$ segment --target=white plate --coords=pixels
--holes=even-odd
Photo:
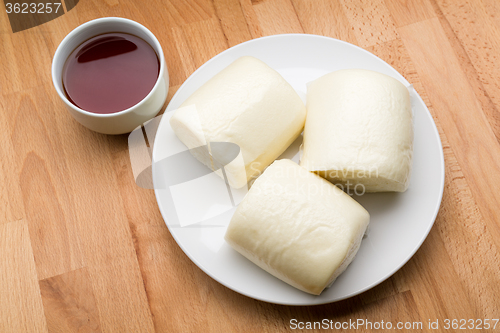
[[[157,162],[186,149],[174,135],[168,121],[173,111],[190,95],[215,74],[241,56],[250,55],[258,58],[276,70],[305,98],[306,83],[332,71],[348,68],[361,68],[373,70],[392,76],[408,86],[408,82],[392,67],[376,56],[358,47],[345,42],[321,36],[298,34],[287,34],[254,39],[231,48],[214,57],[193,73],[179,89],[169,104],[158,129],[153,148],[153,181],[159,208],[171,233],[179,245],[192,261],[215,280],[237,292],[256,299],[274,303],[292,305],[307,305],[328,303],[354,296],[375,286],[389,277],[407,262],[418,249],[431,229],[440,206],[444,184],[444,161],[440,138],[432,118],[422,99],[415,92],[412,98],[415,131],[413,172],[409,189],[404,194],[388,193],[368,194],[354,198],[369,211],[371,218],[369,231],[354,261],[332,286],[319,296],[313,296],[300,291],[273,277],[234,251],[225,243],[223,236],[234,210],[228,199],[228,191],[223,181],[212,173],[193,181],[165,188],[165,178],[177,179],[179,172],[198,172],[205,167],[189,155],[183,155],[183,162],[162,164]],[[296,144],[286,152],[286,156],[298,160]],[[175,217],[187,220],[187,226],[180,226]],[[232,192],[237,203],[241,198],[241,193]],[[193,223],[203,218],[205,222]]]

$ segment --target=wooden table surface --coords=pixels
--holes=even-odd
[[[13,34],[5,10],[0,16],[0,332],[272,332],[291,331],[290,319],[303,322],[327,319],[336,322],[364,319],[374,322],[423,322],[423,331],[445,331],[445,320],[490,320],[500,318],[500,224],[499,217],[500,189],[500,2],[496,0],[180,0],[81,0],[76,7],[63,16],[34,28]],[[334,37],[357,45],[375,54],[396,68],[420,93],[435,120],[443,145],[446,168],[445,189],[439,214],[427,239],[409,262],[385,282],[361,295],[332,304],[309,307],[278,306],[247,298],[217,283],[190,261],[172,238],[159,212],[153,191],[136,187],[129,161],[127,135],[109,136],[91,132],[76,122],[66,111],[51,82],[51,61],[56,48],[65,35],[83,22],[105,16],[120,16],[135,20],[147,26],[158,38],[163,47],[170,75],[169,99],[192,72],[212,57],[231,46],[258,37],[283,33],[308,33]],[[439,320],[439,330],[429,329],[429,321]],[[370,329],[346,330],[362,332]]]

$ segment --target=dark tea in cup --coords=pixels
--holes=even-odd
[[[134,35],[126,33],[105,33],[91,38],[79,45],[69,56],[64,65],[62,76],[62,81],[65,94],[71,103],[83,110],[95,113],[103,114],[114,113],[128,109],[141,101],[150,93],[158,79],[160,68],[160,62],[154,48],[144,40]]]

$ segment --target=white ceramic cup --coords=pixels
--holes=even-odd
[[[156,116],[164,104],[166,99],[169,85],[169,78],[162,48],[156,37],[144,26],[132,20],[116,17],[106,17],[97,19],[84,23],[73,30],[62,40],[55,53],[52,63],[52,80],[57,92],[71,114],[79,123],[94,131],[107,134],[121,134],[130,132],[140,125]],[[152,89],[146,97],[135,105],[122,111],[106,114],[95,113],[83,110],[69,101],[63,89],[62,77],[63,67],[71,52],[85,41],[97,35],[111,32],[117,32],[128,33],[141,38],[151,45],[160,60],[160,69],[157,81]]]

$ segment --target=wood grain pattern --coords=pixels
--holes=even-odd
[[[215,0],[214,4],[216,12],[216,16],[219,20],[229,47],[233,46],[248,40],[252,38],[249,28],[245,21],[244,12],[241,3],[237,1],[225,0]]]
[[[100,328],[100,324],[99,313],[97,308],[91,283],[87,270],[83,269],[72,271],[40,281],[40,289],[49,333],[63,333],[67,332],[98,333],[102,332]]]
[[[399,36],[394,22],[384,1],[382,0],[342,0],[342,2],[346,15],[360,46],[365,47],[395,39]]]
[[[17,169],[17,165],[16,160],[11,158],[14,154],[14,149],[11,142],[9,132],[3,129],[0,133],[0,139],[2,143],[0,146],[0,202],[4,203],[0,207],[0,224],[6,223],[19,220],[24,217],[24,212],[21,193],[18,180],[13,176]],[[4,106],[3,101],[0,101],[0,123],[6,124],[8,120],[6,116],[7,110]]]
[[[264,36],[263,32],[259,24],[259,22],[255,12],[252,0],[240,0],[240,4],[245,17],[245,20],[248,27],[250,31],[252,38],[258,38]]]
[[[54,113],[45,111],[42,115],[41,110],[54,110],[53,104],[45,89],[30,89],[23,93],[10,94],[6,99],[11,115],[11,122],[13,130],[11,138],[15,153],[20,170],[18,181],[22,193],[24,209],[28,222],[33,250],[39,278],[42,279],[83,267],[83,258],[80,251],[80,242],[74,219],[73,196],[68,190],[66,179],[70,176],[63,155],[56,145],[61,139],[56,127]],[[32,141],[25,140],[31,136]]]
[[[214,56],[226,49],[228,46],[227,40],[225,36],[219,21],[216,17],[211,19],[200,21],[186,25],[182,27],[188,50],[190,50],[194,65],[197,68]]]
[[[0,34],[5,33],[11,33],[12,30],[9,21],[7,12],[2,10],[1,12],[0,10]]]
[[[0,204],[0,332],[293,332],[289,321],[356,320],[422,323],[422,327],[403,329],[399,331],[448,332],[442,325],[444,319],[500,319],[500,228],[497,185],[500,181],[500,3],[494,0],[151,0],[83,0],[70,12],[41,26],[13,34],[6,13],[0,10]],[[120,16],[135,20],[147,26],[158,38],[163,48],[170,76],[169,101],[185,79],[207,60],[228,48],[253,38],[282,33],[312,33],[336,38],[361,46],[389,63],[411,83],[423,99],[436,123],[443,144],[446,177],[442,204],[433,229],[413,258],[390,278],[365,293],[340,302],[312,307],[287,307],[256,301],[226,288],[206,275],[184,254],[168,231],[158,209],[153,191],[140,188],[134,182],[128,154],[127,135],[107,136],[91,132],[75,122],[65,109],[52,86],[50,67],[55,49],[66,34],[83,22],[103,16]],[[344,329],[343,332],[381,332],[371,327],[360,330]],[[441,326],[435,330],[428,328],[428,321],[440,320]]]
[[[264,1],[260,1],[254,2],[253,8],[259,23],[260,28],[264,35],[271,35],[281,33],[300,33],[304,32],[300,22],[297,16],[293,5],[290,0],[266,0]]]
[[[440,2],[439,7],[435,8],[444,31],[457,55],[461,60],[463,70],[467,77],[495,134],[496,138],[500,141],[500,115],[498,107],[499,103],[498,97],[500,93],[499,67],[494,65],[498,60],[500,49],[500,24],[495,20],[495,16],[491,10],[495,9],[491,2],[474,4],[466,3],[457,7],[453,2]],[[467,30],[459,29],[463,23],[467,23]]]
[[[385,2],[387,7],[396,26],[396,27],[400,27],[435,17],[437,15],[433,9],[432,4],[429,0],[386,0]]]
[[[0,262],[0,291],[2,307],[0,313],[0,331],[5,332],[47,332],[47,327],[40,295],[40,290],[37,281],[38,280],[32,251],[28,229],[28,224],[24,221],[16,221],[4,224],[0,224],[0,253],[2,254]]]
[[[461,154],[456,155],[467,178],[476,185],[470,188],[478,199],[478,203],[490,231],[494,236],[497,246],[500,244],[500,228],[498,224],[498,203],[500,199],[500,194],[493,185],[500,181],[500,144],[496,139],[490,124],[484,114],[469,82],[460,67],[460,63],[453,50],[437,18],[402,27],[400,33],[424,85],[428,87],[427,92],[430,100],[443,126],[447,129],[446,134],[452,145],[459,145]],[[452,83],[454,88],[446,93],[435,90]],[[434,52],[435,48],[439,48],[439,52]],[[470,117],[471,113],[477,116]]]
[[[70,186],[77,199],[75,205],[75,215],[83,245],[83,249],[90,276],[93,281],[94,291],[103,331],[120,332],[129,330],[140,332],[152,331],[153,327],[147,300],[127,219],[123,209],[123,205],[116,184],[116,176],[112,167],[108,140],[106,136],[91,132],[78,127],[78,131],[69,128],[62,134],[68,139],[68,151],[76,149],[75,145],[79,145],[81,135],[94,144],[87,145],[86,149],[80,150],[78,159],[69,159],[69,166],[78,177],[70,177]],[[80,179],[87,179],[83,183]],[[108,161],[103,163],[103,159]],[[82,164],[83,159],[86,163]]]
[[[325,0],[292,0],[293,4],[299,20],[305,33],[326,36],[346,41],[353,44],[358,44],[355,36],[353,27],[349,23],[343,7],[340,2]]]

